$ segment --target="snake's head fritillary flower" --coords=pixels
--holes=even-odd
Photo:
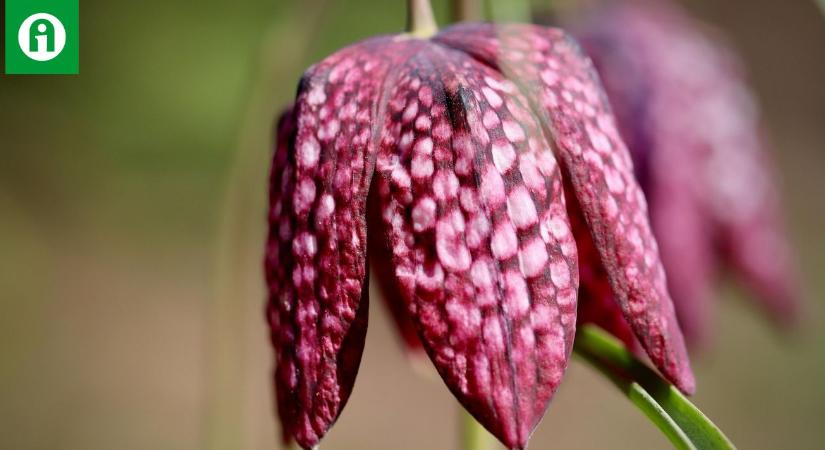
[[[722,39],[670,1],[663,0],[613,2],[569,24],[596,64],[615,112],[622,136],[629,146],[639,181],[650,203],[652,227],[659,243],[680,324],[689,341],[700,345],[709,335],[711,290],[716,270],[724,262],[737,274],[773,320],[787,326],[798,316],[799,297],[790,248],[781,225],[779,198],[756,105],[743,76],[738,61]]]
[[[386,293],[404,306],[401,312],[449,389],[471,414],[509,448],[524,448],[546,409],[566,370],[575,334],[580,265],[588,268],[582,288],[608,291],[646,353],[661,373],[686,393],[694,390],[694,382],[647,214],[646,201],[634,177],[631,158],[619,134],[592,64],[571,38],[558,29],[526,25],[465,24],[449,28],[426,40],[404,35],[371,38],[339,51],[307,70],[300,83],[295,105],[280,122],[271,177],[269,231],[265,265],[269,291],[268,316],[276,357],[275,381],[279,414],[285,438],[312,449],[336,420],[350,395],[361,358],[367,324],[369,252]]]

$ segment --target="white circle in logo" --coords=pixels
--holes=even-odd
[[[25,55],[31,59],[38,61],[48,61],[58,56],[64,48],[66,41],[66,33],[63,24],[53,15],[46,13],[38,13],[30,16],[24,20],[19,29],[18,34],[18,42],[21,49]],[[34,30],[32,27],[36,22],[37,25]]]

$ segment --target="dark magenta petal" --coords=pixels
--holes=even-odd
[[[291,119],[282,120],[273,164],[269,219],[270,231],[266,262],[269,291],[269,316],[277,358],[276,381],[279,414],[286,438],[291,437],[304,448],[313,448],[335,421],[349,397],[362,354],[367,323],[366,254],[366,200],[373,171],[375,146],[373,132],[376,121],[376,100],[381,94],[381,82],[391,64],[381,51],[390,39],[374,39],[338,52],[307,71],[302,80]]]
[[[525,97],[499,73],[459,52],[434,44],[423,44],[420,50],[409,58],[391,84],[376,179],[384,231],[394,260],[396,281],[429,355],[450,390],[471,413],[509,448],[523,448],[542,416],[567,366],[575,329],[576,290],[578,286],[576,248],[566,215],[559,168]]]
[[[695,385],[683,339],[666,286],[666,281],[656,242],[650,229],[645,198],[635,179],[629,153],[620,137],[608,104],[590,60],[582,54],[576,43],[560,30],[527,25],[509,25],[503,26],[470,24],[452,27],[440,33],[436,39],[471,53],[516,80],[533,101],[534,108],[553,139],[566,181],[571,185],[607,274],[616,299],[633,331],[651,359],[664,375],[685,392],[693,392]]]
[[[603,82],[618,122],[621,133],[630,148],[636,172],[650,205],[651,225],[657,239],[680,326],[689,344],[697,348],[709,339],[712,316],[711,290],[717,258],[713,241],[713,229],[701,197],[703,180],[701,176],[703,132],[697,132],[695,121],[685,121],[701,92],[688,90],[672,83],[673,77],[682,78],[684,72],[671,62],[678,53],[692,53],[696,49],[680,37],[671,16],[657,13],[658,7],[637,7],[622,3],[603,7],[569,25],[594,62]]]
[[[380,232],[382,227],[380,215],[380,204],[373,188],[368,205],[368,240],[370,263],[373,279],[379,289],[380,296],[387,308],[393,321],[397,333],[404,350],[411,363],[416,365],[426,358],[423,345],[418,335],[418,330],[410,315],[402,295],[398,281],[395,277],[395,272],[392,260],[392,254],[385,234]]]
[[[623,313],[616,300],[605,269],[586,222],[581,212],[578,208],[567,207],[570,213],[570,220],[579,254],[580,282],[578,305],[578,324],[593,323],[604,329],[623,341],[627,347],[635,351],[639,350],[639,344]],[[575,198],[571,199],[571,190],[567,190],[568,204],[575,203]]]
[[[292,301],[293,297],[288,281],[288,268],[293,267],[290,239],[281,239],[281,223],[285,227],[284,236],[291,235],[292,220],[281,212],[285,209],[290,209],[294,183],[294,179],[290,166],[290,142],[295,132],[295,124],[293,108],[289,107],[281,115],[277,123],[274,152],[270,174],[269,196],[270,204],[268,220],[269,228],[266,246],[264,265],[268,291],[268,300],[266,305],[267,319],[270,326],[270,335],[273,346],[277,348],[282,341],[292,340],[293,328],[287,323],[290,319],[288,308],[278,306],[278,300],[281,296],[288,301]],[[285,391],[277,388],[275,392],[279,418],[283,425],[291,420]],[[281,426],[282,439],[285,444],[293,440],[289,427]],[[283,329],[280,325],[282,320],[282,314],[287,324]]]

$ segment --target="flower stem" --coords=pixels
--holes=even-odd
[[[492,450],[492,438],[488,431],[471,415],[462,407],[460,407],[461,419],[461,450]]]
[[[410,35],[421,38],[425,38],[431,36],[437,32],[437,25],[435,21],[433,11],[429,0],[407,0],[408,11],[407,20],[407,31]]]
[[[616,387],[660,429],[677,449],[735,449],[734,445],[704,414],[673,386],[662,378],[657,373],[640,361],[617,340],[597,327],[589,325],[583,327],[578,331],[575,341],[574,352],[613,382]]]

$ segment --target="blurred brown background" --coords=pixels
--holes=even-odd
[[[81,75],[74,77],[0,76],[0,448],[13,450],[248,449],[278,448],[269,387],[270,356],[263,319],[263,291],[260,264],[264,222],[268,143],[272,116],[291,96],[302,68],[355,39],[402,29],[405,11],[400,0],[190,2],[162,0],[119,2],[81,1]],[[694,361],[700,389],[694,401],[743,449],[821,448],[825,439],[825,330],[823,326],[825,202],[825,18],[813,2],[765,0],[686,0],[689,9],[726,30],[743,53],[776,143],[790,227],[798,247],[810,302],[806,329],[791,338],[775,335],[734,288],[724,289],[716,346]],[[441,382],[416,376],[405,363],[389,327],[384,308],[373,308],[364,360],[353,396],[323,449],[455,449],[458,406]],[[666,448],[668,443],[633,407],[579,361],[574,361],[530,448]],[[435,0],[442,18],[446,2]]]

